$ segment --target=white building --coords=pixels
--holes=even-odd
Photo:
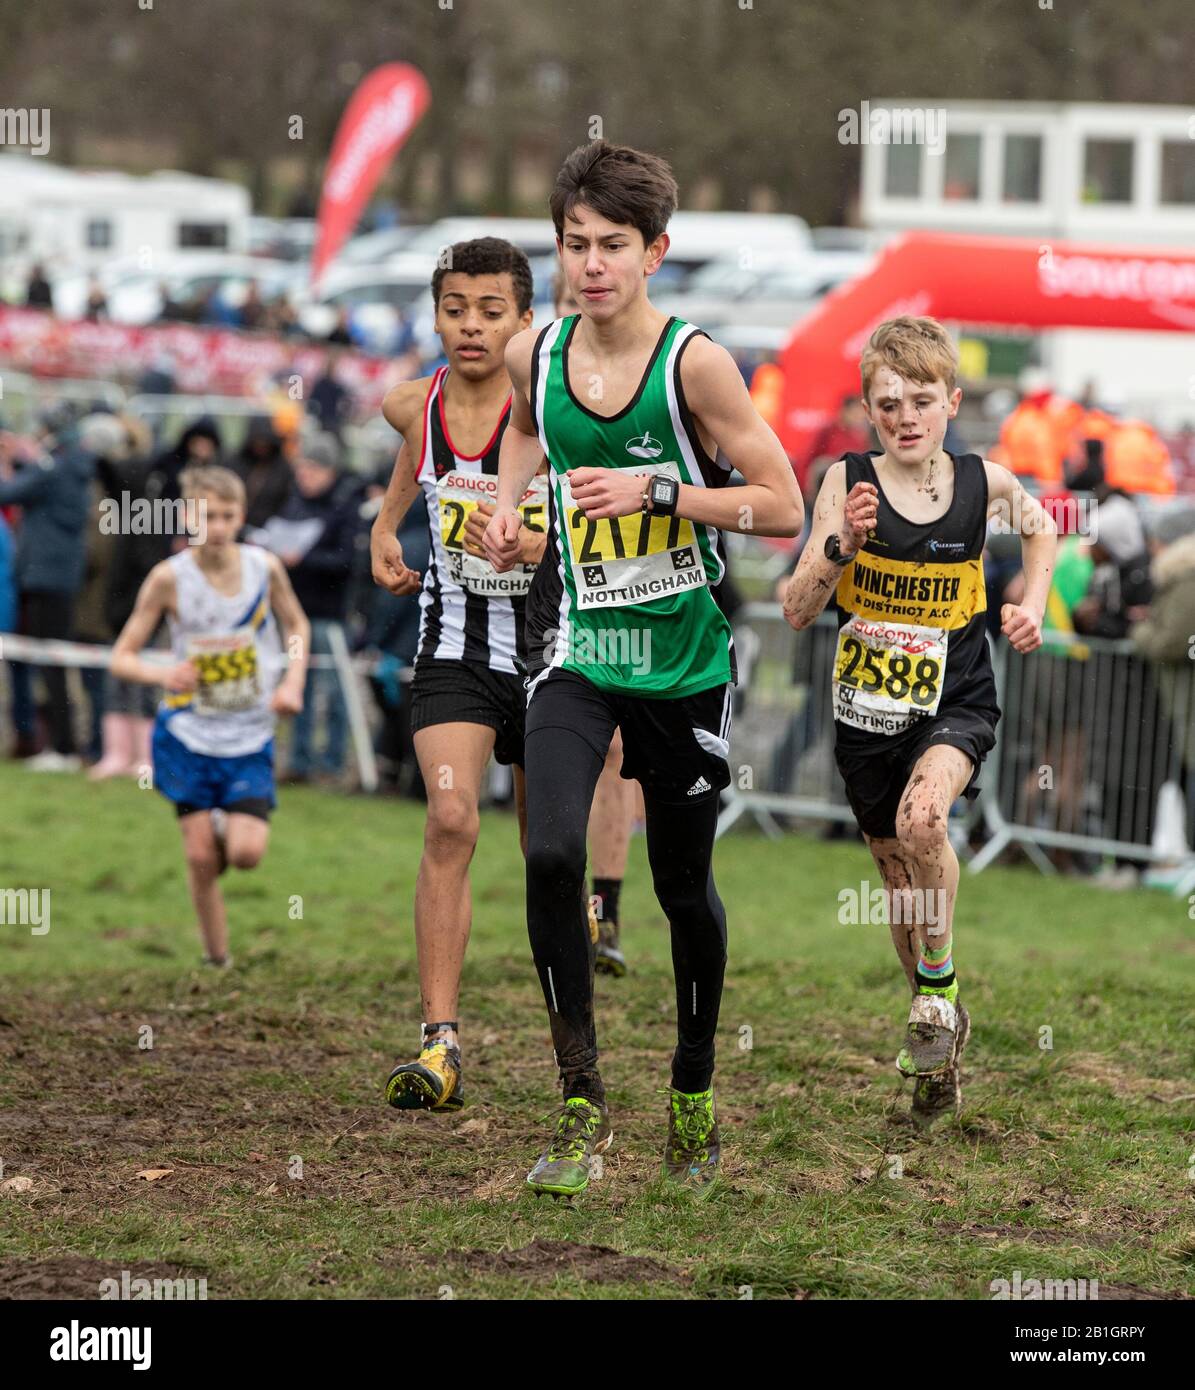
[[[888,235],[912,229],[1025,237],[1115,246],[1195,247],[1195,116],[1191,108],[1141,105],[871,100],[857,121],[862,152],[861,219],[867,228]],[[1195,416],[1190,339],[1183,333],[1140,333],[1111,330],[1057,330],[1043,334],[1042,357],[1060,391],[1077,392],[1091,378],[1106,392],[1167,422]]]

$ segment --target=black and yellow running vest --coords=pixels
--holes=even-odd
[[[983,459],[974,453],[953,457],[955,473],[952,504],[941,519],[915,524],[892,508],[876,473],[873,454],[846,454],[846,492],[859,482],[872,482],[879,494],[877,522],[863,547],[843,570],[836,592],[840,624],[833,679],[834,715],[840,736],[851,742],[899,735],[925,719],[956,707],[996,710],[997,700],[985,628],[986,598],[982,561],[987,529],[988,488]]]

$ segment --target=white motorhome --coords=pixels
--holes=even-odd
[[[250,208],[249,191],[235,183],[166,170],[140,177],[113,172],[66,169],[35,157],[0,154],[0,278],[9,295],[15,282],[21,286],[32,264],[40,262],[51,279],[65,274],[94,272],[115,259],[136,258],[145,270],[152,270],[156,261],[189,250],[243,252],[246,248]]]

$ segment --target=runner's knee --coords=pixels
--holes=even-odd
[[[584,833],[577,835],[561,829],[555,834],[540,833],[529,835],[526,853],[528,882],[550,893],[559,890],[561,884],[577,885],[578,895],[584,880],[586,853]]]
[[[908,796],[901,805],[896,821],[897,835],[903,849],[920,862],[936,859],[941,853],[947,841],[947,816],[933,799]]]
[[[244,870],[251,869],[257,866],[263,856],[265,845],[256,843],[233,843],[228,846],[227,853],[227,863],[234,868]]]
[[[188,845],[185,851],[186,862],[189,871],[201,877],[216,877],[219,871],[219,860],[215,844],[209,845]]]
[[[449,797],[437,797],[429,801],[425,835],[425,849],[431,854],[449,857],[463,853],[471,853],[477,842],[480,820],[478,809],[461,795]]]

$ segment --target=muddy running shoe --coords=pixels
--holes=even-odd
[[[935,989],[922,986],[914,997],[908,1020],[905,1045],[896,1058],[896,1066],[903,1075],[922,1077],[942,1072],[950,1066],[955,1053],[958,1019],[957,1010],[958,984],[957,980],[945,989]]]
[[[715,1114],[713,1088],[697,1093],[684,1093],[669,1087],[666,1092],[670,1097],[669,1127],[664,1159],[664,1173],[669,1180],[703,1185],[717,1175],[720,1158],[720,1142],[719,1129]]]
[[[619,945],[619,928],[617,922],[600,922],[598,926],[595,963],[595,971],[618,978],[624,977],[627,972],[627,963]]]
[[[461,1085],[461,1050],[442,1041],[433,1041],[423,1047],[417,1061],[399,1065],[390,1073],[386,1088],[386,1098],[390,1105],[403,1110],[424,1109],[438,1112],[459,1110],[464,1103]]]
[[[912,1116],[919,1125],[927,1127],[944,1114],[951,1113],[956,1116],[960,1113],[962,1100],[961,1083],[961,1062],[963,1051],[969,1038],[970,1022],[966,1008],[958,1003],[954,1053],[952,1060],[945,1070],[931,1075],[916,1077],[912,1106]]]
[[[613,1135],[606,1107],[580,1097],[572,1097],[565,1101],[557,1120],[554,1138],[528,1175],[526,1181],[537,1196],[549,1193],[556,1197],[572,1197],[584,1191],[588,1185],[593,1159],[611,1146]]]

